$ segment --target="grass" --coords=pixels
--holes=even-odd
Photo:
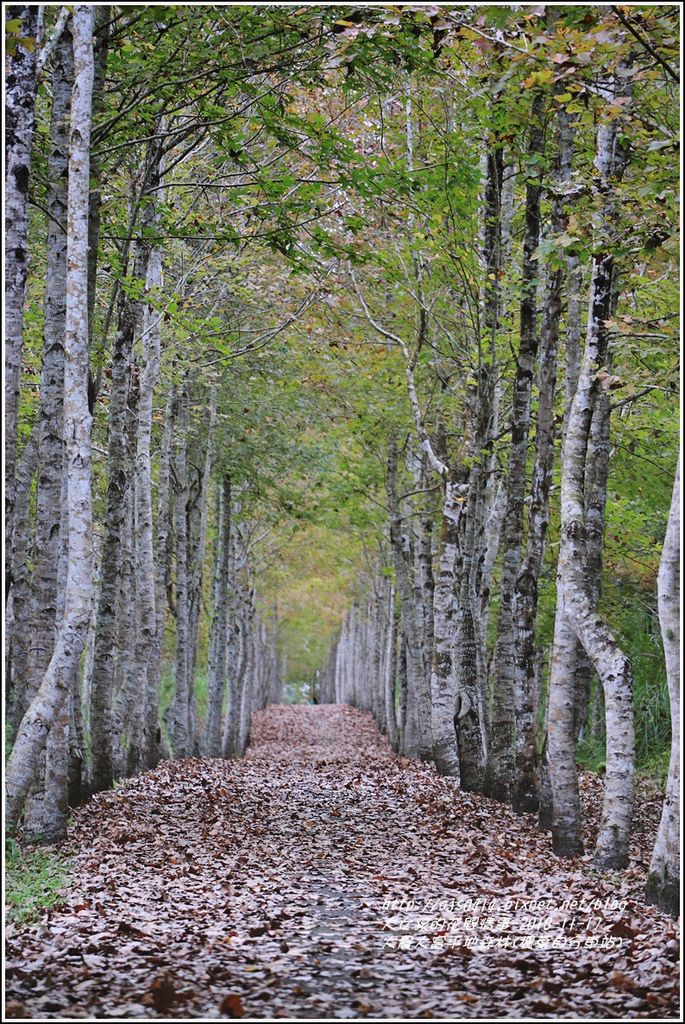
[[[578,766],[585,770],[595,774],[604,774],[606,767],[606,760],[604,738],[600,739],[588,734],[581,739],[578,744],[576,750],[576,762]]]
[[[5,900],[7,911],[7,921],[22,925],[38,920],[44,910],[53,907],[59,902],[61,892],[65,885],[68,877],[68,862],[48,850],[32,849],[22,849],[14,840],[8,839],[6,845],[5,872]]]
[[[658,783],[661,790],[665,791],[666,785],[668,778],[670,755],[670,746],[657,751],[637,764],[636,772],[637,778],[647,778]]]
[[[638,743],[635,769],[637,778],[651,779],[663,792],[668,777],[670,754],[670,745],[665,746],[662,741],[655,745],[653,751],[642,751]],[[604,774],[606,768],[605,741],[587,734],[578,744],[576,752],[576,760],[579,767],[596,774]]]

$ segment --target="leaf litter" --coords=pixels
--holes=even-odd
[[[254,715],[250,748],[240,761],[190,759],[168,762],[95,797],[75,813],[68,840],[59,851],[71,859],[74,870],[61,902],[34,925],[8,930],[6,975],[7,1015],[14,1018],[96,1017],[102,1019],[455,1018],[678,1018],[678,941],[677,924],[642,900],[645,880],[660,810],[658,795],[647,792],[640,801],[630,867],[621,875],[599,876],[592,871],[590,855],[561,862],[551,854],[549,837],[537,830],[535,820],[440,778],[432,766],[395,756],[368,714],[341,705],[314,707],[271,707]],[[535,914],[530,905],[547,907],[536,915],[557,933],[578,939],[578,949],[525,948]],[[601,812],[601,779],[583,777],[588,849]],[[506,931],[487,907],[511,900]],[[496,942],[507,933],[519,944],[512,948],[482,948],[482,941]],[[584,945],[594,932],[613,946]],[[592,901],[591,915],[566,908]]]

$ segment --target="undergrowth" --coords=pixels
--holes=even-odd
[[[30,923],[38,919],[43,911],[52,907],[59,903],[61,892],[67,881],[69,867],[68,862],[54,853],[44,849],[29,848],[24,850],[12,839],[7,839],[6,844],[5,869],[5,900],[7,921],[22,924]]]

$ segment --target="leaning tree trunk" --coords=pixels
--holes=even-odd
[[[584,487],[586,542],[585,586],[592,609],[597,610],[600,598],[605,516],[609,475],[610,453],[610,398],[607,392],[602,391],[598,396],[597,403],[593,413],[587,448]],[[590,706],[590,701],[595,672],[591,661],[579,642],[575,675],[575,702],[574,725],[576,741],[587,723]],[[616,303],[614,294],[608,315],[613,317]],[[600,699],[600,687],[595,689],[595,707]]]
[[[667,530],[659,568],[658,583],[659,615],[666,663],[671,713],[671,754],[666,792],[660,825],[652,857],[645,898],[673,916],[678,916],[680,904],[680,814],[679,806],[680,792],[680,613],[680,459],[677,466]]]
[[[634,737],[631,666],[608,628],[593,608],[585,568],[587,562],[585,508],[583,497],[584,464],[593,409],[600,388],[604,359],[600,337],[605,330],[607,289],[611,287],[610,257],[595,258],[588,339],[578,389],[572,405],[562,463],[561,512],[561,535],[557,581],[558,589],[557,626],[550,684],[549,737],[550,771],[554,801],[553,836],[555,851],[562,855],[577,852],[581,849],[575,777],[575,673],[568,674],[575,651],[573,634],[578,637],[599,675],[605,693],[607,746],[604,810],[594,861],[599,869],[617,869],[626,865],[633,803]],[[575,805],[570,819],[565,794],[572,794]]]
[[[14,53],[7,57],[5,96],[6,104],[5,165],[5,322],[5,493],[6,527],[11,534],[14,511],[16,455],[19,397],[23,343],[23,312],[28,266],[28,206],[31,153],[35,119],[36,77],[36,34],[38,5],[7,7],[7,19],[21,22]],[[8,571],[6,581],[12,580]]]
[[[67,232],[68,236],[65,347],[64,405],[66,492],[68,516],[66,585],[63,615],[59,624],[53,655],[39,689],[21,723],[7,767],[7,817],[10,828],[16,825],[49,729],[59,721],[69,700],[74,673],[78,671],[90,616],[92,592],[92,529],[91,416],[88,400],[88,284],[87,280],[89,185],[89,161],[94,63],[93,58],[93,7],[79,4],[75,6],[73,16],[74,68],[70,135]]]
[[[581,848],[575,760],[575,711],[574,674],[568,675],[572,633],[578,638],[591,659],[601,681],[605,698],[607,746],[604,809],[595,852],[595,865],[599,870],[618,869],[627,864],[634,791],[634,733],[631,666],[608,627],[594,609],[588,585],[587,515],[584,496],[587,452],[593,417],[607,387],[608,328],[615,288],[615,267],[611,247],[616,237],[613,182],[618,179],[625,165],[615,119],[598,129],[596,167],[605,200],[595,228],[604,248],[593,259],[587,333],[578,386],[570,409],[562,458],[560,544],[557,577],[558,608],[550,686],[548,734],[553,806],[552,834],[555,851],[562,855],[579,852]],[[614,89],[606,91],[608,101],[615,97]]]
[[[73,74],[73,47],[71,31],[65,27],[56,48],[51,82],[53,94],[48,162],[46,276],[40,397],[37,482],[35,505],[35,536],[31,600],[28,674],[23,711],[36,693],[52,656],[58,618],[58,566],[63,537],[62,531],[64,350],[67,264],[67,236],[66,231],[69,122]],[[27,803],[24,825],[30,835],[45,834],[45,767],[42,754],[37,769],[36,787]]]

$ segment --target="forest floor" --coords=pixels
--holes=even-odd
[[[659,813],[659,799],[643,797],[638,812],[634,856],[626,874],[599,877],[592,872],[589,857],[560,862],[551,855],[549,837],[536,831],[535,822],[483,797],[464,793],[428,766],[394,756],[368,716],[344,706],[272,707],[254,717],[251,748],[241,761],[188,759],[164,764],[95,798],[75,813],[68,840],[59,851],[71,861],[70,880],[61,902],[34,925],[8,928],[7,1013],[11,1018],[253,1018],[653,1018],[677,1018],[678,940],[674,922],[642,901],[646,865]],[[597,825],[602,781],[585,780],[589,844]]]

